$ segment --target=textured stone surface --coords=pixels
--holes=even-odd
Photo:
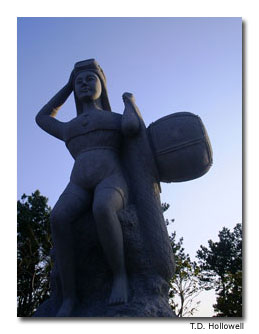
[[[129,302],[126,304],[109,306],[108,301],[110,291],[112,274],[106,261],[96,231],[95,223],[90,213],[86,215],[76,222],[73,231],[73,236],[75,245],[76,273],[78,302],[71,317],[173,317],[174,315],[168,304],[168,283],[154,271],[151,259],[145,253],[143,236],[140,232],[139,220],[138,220],[134,206],[130,206],[126,209],[122,210],[119,214],[119,218],[122,226],[125,249],[126,264],[129,280]],[[41,305],[34,315],[36,317],[55,317],[62,301],[61,288],[57,267],[55,266],[52,271],[51,278],[51,298]],[[55,256],[54,249],[51,255]]]

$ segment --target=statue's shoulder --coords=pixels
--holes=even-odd
[[[122,115],[123,114],[116,113],[118,112],[110,111],[112,112],[106,111],[109,112],[112,116],[113,117],[119,119],[121,119]]]
[[[110,122],[112,123],[121,124],[122,116],[123,115],[113,111],[106,111],[104,110],[99,114],[98,119],[100,116],[100,121],[103,120],[103,122],[109,124]]]

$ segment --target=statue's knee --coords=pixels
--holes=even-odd
[[[102,221],[108,218],[112,215],[112,211],[113,211],[111,206],[106,202],[98,202],[100,203],[95,203],[93,207],[93,213],[95,220],[100,221]]]
[[[64,223],[64,218],[62,212],[59,210],[54,208],[51,213],[50,216],[50,221],[52,232],[54,232],[56,235],[57,233],[59,234],[63,231],[62,226]]]

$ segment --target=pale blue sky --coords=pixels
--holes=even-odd
[[[170,184],[162,184],[162,202],[170,203],[170,208],[165,216],[170,219],[175,217],[175,223],[168,230],[176,230],[179,237],[183,236],[185,249],[193,259],[200,244],[207,245],[208,239],[216,240],[218,231],[224,226],[232,229],[242,219],[242,18],[18,18],[18,199],[24,193],[29,194],[38,189],[49,198],[49,204],[53,206],[68,182],[73,163],[73,159],[62,142],[42,131],[36,124],[34,119],[37,112],[67,81],[75,62],[83,59],[96,58],[104,70],[107,78],[108,91],[112,110],[119,113],[123,112],[122,94],[126,91],[132,92],[147,125],[163,116],[180,111],[188,111],[197,114],[202,118],[210,137],[214,154],[214,164],[208,174],[199,179],[184,183]],[[70,120],[76,113],[72,95],[56,116],[62,120]]]

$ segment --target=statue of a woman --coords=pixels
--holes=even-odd
[[[123,234],[120,222],[118,218],[118,212],[127,206],[130,200],[137,209],[141,232],[144,236],[143,240],[146,263],[144,269],[152,278],[155,272],[164,282],[168,282],[172,275],[173,270],[172,259],[172,252],[162,214],[159,193],[159,182],[144,123],[136,106],[132,95],[128,93],[123,94],[125,110],[123,115],[112,112],[109,103],[107,92],[105,75],[97,62],[93,59],[76,63],[68,82],[40,111],[36,117],[36,122],[43,130],[65,142],[69,151],[75,160],[69,183],[53,209],[51,215],[51,227],[56,253],[56,258],[62,289],[62,302],[56,316],[70,316],[73,312],[76,301],[75,263],[74,258],[72,234],[73,224],[88,211],[92,211],[98,236],[107,262],[112,272],[112,283],[109,301],[109,305],[126,304],[129,296],[128,291],[129,282],[125,260]],[[69,122],[62,122],[54,118],[57,111],[70,95],[74,91],[77,112],[77,116]]]
[[[57,261],[62,283],[63,302],[57,316],[69,316],[75,302],[75,274],[71,233],[71,223],[86,211],[92,208],[100,241],[113,274],[113,283],[109,303],[114,304],[127,302],[127,277],[124,260],[124,251],[121,227],[116,213],[127,204],[127,186],[121,168],[119,155],[121,143],[121,115],[111,112],[106,89],[106,80],[103,72],[95,60],[89,60],[76,64],[69,81],[62,90],[58,92],[38,114],[36,118],[37,124],[48,133],[64,141],[68,149],[75,160],[69,183],[56,204],[51,215],[51,223],[52,233],[56,250]],[[68,122],[60,122],[53,117],[57,110],[65,101],[74,89],[77,109],[77,117]]]

